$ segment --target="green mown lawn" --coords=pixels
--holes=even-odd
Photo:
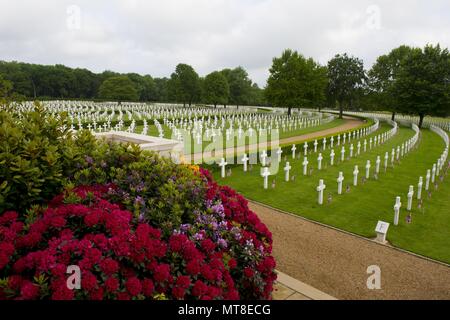
[[[422,135],[417,148],[413,150],[391,168],[384,172],[384,153],[415,135],[411,128],[401,127],[398,134],[384,144],[366,152],[357,157],[331,167],[329,163],[321,172],[317,170],[317,155],[309,155],[309,165],[315,167],[312,176],[302,176],[302,157],[297,160],[288,159],[292,167],[291,174],[296,176],[295,181],[284,182],[283,162],[277,175],[269,177],[269,189],[263,190],[263,179],[260,175],[260,167],[254,164],[252,172],[242,173],[242,165],[232,166],[232,175],[224,179],[220,178],[220,169],[216,166],[208,167],[218,182],[232,187],[248,198],[295,214],[370,238],[375,236],[374,230],[378,220],[382,220],[391,223],[387,238],[395,246],[450,263],[450,182],[448,177],[440,184],[437,191],[432,188],[432,197],[430,200],[424,189],[422,193],[424,200],[423,211],[417,208],[418,201],[414,195],[412,218],[412,225],[405,222],[408,187],[413,184],[416,193],[419,176],[423,176],[425,181],[426,172],[439,157],[445,146],[443,140],[436,134],[428,130],[422,130]],[[399,226],[393,226],[394,213],[393,208],[396,196],[402,196],[402,205]],[[324,205],[318,206],[316,187],[322,178],[327,186],[324,195]],[[337,195],[337,178],[340,170],[344,173],[344,195]],[[365,174],[365,165],[367,160],[371,160],[371,178],[362,186],[361,179]],[[373,179],[377,154],[381,156],[381,167],[378,181]],[[353,177],[352,173],[355,165],[359,166],[359,184],[356,188],[352,186]],[[324,155],[323,167],[329,160],[328,151]],[[340,158],[340,148],[335,148],[336,156],[335,161]],[[327,200],[330,192],[332,197],[331,204]],[[350,193],[345,192],[348,183],[350,187]],[[274,190],[272,186],[273,179],[276,183]],[[386,130],[386,124],[379,130]],[[349,155],[347,144],[346,149]]]

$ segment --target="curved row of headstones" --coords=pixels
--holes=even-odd
[[[431,128],[432,126],[440,128],[447,131],[450,131],[450,118],[438,118],[426,117],[423,122],[422,127],[427,128]],[[372,112],[354,112],[346,111],[345,114],[349,115],[367,117],[374,117],[382,119],[386,119],[391,118],[391,114]],[[417,125],[419,124],[420,118],[417,116],[397,114],[395,118],[399,123],[405,123],[409,124],[414,123]],[[322,110],[325,112],[330,112],[333,110]]]
[[[441,155],[433,165],[431,169],[427,169],[425,179],[425,187],[423,177],[424,176],[420,176],[418,181],[417,188],[416,198],[419,202],[419,206],[421,206],[422,196],[422,190],[424,186],[426,191],[429,192],[430,184],[434,184],[437,183],[436,179],[440,179],[443,180],[445,176],[444,174],[440,175],[443,171],[447,160],[449,148],[449,137],[447,133],[442,129],[433,125],[429,129],[439,135],[445,142],[445,147]],[[402,205],[400,196],[397,196],[395,200],[394,209],[394,223],[395,227],[399,223],[400,209]],[[412,206],[414,194],[414,186],[410,184],[409,189],[407,196],[407,202],[406,211],[412,211]],[[450,166],[448,163],[447,168]]]
[[[413,130],[416,132],[414,136],[396,147],[392,149],[390,158],[391,162],[392,167],[395,161],[399,162],[398,161],[411,151],[418,141],[419,137],[419,130],[417,126],[413,124]],[[326,186],[323,179],[319,179],[319,184],[316,189],[318,193],[318,204],[321,205],[323,204],[323,193],[326,188]],[[365,173],[364,178],[366,181],[370,179],[370,171],[372,167],[371,161],[367,159],[365,167]],[[338,195],[342,194],[342,185],[344,178],[343,172],[339,172],[339,174],[336,181],[338,185]],[[359,170],[359,166],[355,165],[353,172],[353,185],[355,188],[358,184]],[[375,163],[375,176],[377,177],[380,172],[381,158],[380,156],[377,156]],[[389,158],[389,154],[387,151],[384,156],[384,167],[386,173],[388,165]]]

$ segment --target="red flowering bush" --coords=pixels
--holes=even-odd
[[[117,195],[116,185],[81,186],[68,193],[61,194],[51,201],[47,209],[28,215],[24,222],[15,211],[4,212],[0,217],[0,299],[162,299],[270,299],[274,279],[275,262],[271,255],[271,234],[248,207],[245,199],[228,188],[216,186],[207,172],[200,172],[205,182],[207,198],[203,210],[195,209],[194,218],[176,228],[171,235],[166,235],[159,227],[137,218],[121,204],[114,204],[107,200],[112,191]],[[69,290],[67,268],[70,264],[78,266],[81,271],[81,289]]]

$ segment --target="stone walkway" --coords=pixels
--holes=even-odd
[[[328,295],[310,286],[287,275],[279,271],[277,271],[278,276],[277,281],[274,286],[273,297],[274,300],[336,300],[335,298]]]
[[[450,266],[427,259],[360,237],[325,226],[251,201],[248,205],[262,220],[273,234],[273,253],[277,263],[277,269],[282,271],[299,280],[338,299],[450,299]],[[381,290],[368,290],[367,285],[367,268],[372,265],[378,265],[381,270]],[[295,297],[302,298],[283,288],[287,286],[282,282],[277,297],[284,298]]]

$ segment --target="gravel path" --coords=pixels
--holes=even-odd
[[[262,220],[273,233],[274,247],[274,255],[277,262],[277,269],[328,294],[340,299],[450,299],[450,267],[445,265],[434,262],[385,246],[324,226],[254,203],[249,203],[250,207]],[[378,265],[381,269],[381,290],[371,290],[367,289],[366,283],[369,276],[366,272],[369,265]]]
[[[330,135],[337,133],[342,132],[356,128],[363,125],[363,121],[350,117],[344,117],[345,123],[339,126],[302,135],[298,136],[289,137],[289,138],[280,139],[279,144],[280,145],[292,143],[296,143],[315,138]],[[230,148],[224,149],[225,153],[232,153],[233,151],[237,154],[243,153],[247,150],[256,150],[258,146],[257,144],[252,144],[254,145],[235,147],[237,148]],[[194,159],[198,164],[203,158],[203,153],[197,153],[193,155]],[[192,155],[185,155],[185,159],[191,159]]]

